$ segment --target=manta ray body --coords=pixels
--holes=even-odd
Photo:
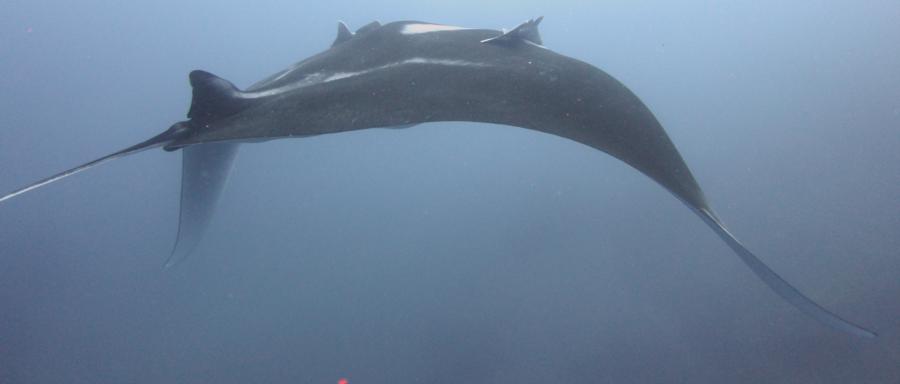
[[[330,48],[242,90],[218,76],[200,70],[189,73],[193,97],[187,119],[146,141],[43,180],[1,197],[2,201],[112,159],[158,147],[183,153],[182,193],[178,237],[167,267],[187,257],[199,242],[211,218],[240,143],[318,135],[381,127],[403,128],[437,121],[469,121],[502,124],[530,129],[564,137],[605,152],[645,174],[677,197],[713,229],[759,278],[783,298],[817,321],[856,336],[871,337],[876,335],[829,312],[791,286],[742,245],[715,215],[688,167],[652,112],[625,86],[602,70],[544,47],[538,29],[541,18],[527,21],[510,31],[466,28],[415,21],[403,21],[382,25],[375,21],[353,32],[340,22],[337,37]]]

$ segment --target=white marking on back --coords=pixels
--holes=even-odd
[[[526,39],[527,40],[524,40],[527,44],[540,48],[547,50],[549,50],[550,49],[542,45],[531,41]]]
[[[405,65],[418,64],[469,67],[486,67],[490,65],[488,64],[463,60],[426,58],[422,57],[414,57],[408,59],[354,72],[338,72],[329,74],[320,72],[313,73],[298,82],[280,87],[263,91],[253,92],[246,92],[243,96],[249,98],[257,98],[271,96],[301,88],[311,85],[340,80],[364,75],[375,72]]]
[[[483,67],[488,65],[486,64],[461,60],[443,59],[434,59],[418,57],[416,57],[397,62],[391,63],[377,67],[355,72],[341,72],[333,74],[321,81],[324,82],[328,82],[353,77],[367,74],[373,72],[399,66],[409,64],[425,64],[451,66],[460,66]]]
[[[418,34],[435,32],[448,31],[465,30],[469,28],[455,26],[435,24],[406,24],[401,31],[402,34],[410,35],[411,34]]]

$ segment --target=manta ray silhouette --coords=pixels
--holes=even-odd
[[[380,127],[404,128],[423,123],[442,121],[468,121],[494,123],[531,129],[571,139],[604,152],[632,166],[671,192],[692,210],[777,294],[811,317],[838,330],[862,337],[875,337],[873,333],[836,316],[800,293],[744,247],[725,227],[711,209],[687,165],[651,111],[621,83],[594,66],[556,53],[544,47],[537,28],[541,17],[526,22],[509,31],[466,28],[405,20],[384,25],[374,21],[353,33],[341,22],[333,46],[243,90],[223,79],[203,71],[192,71],[189,77],[194,93],[187,120],[178,123],[151,139],[35,183],[0,198],[0,202],[102,163],[151,148],[163,147],[167,151],[183,151],[181,206],[177,242],[166,265],[171,266],[188,256],[200,240],[209,223],[240,142],[319,135]]]

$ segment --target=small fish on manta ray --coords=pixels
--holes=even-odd
[[[186,121],[175,123],[168,130],[145,141],[35,183],[1,197],[3,201],[113,159],[154,148],[183,152],[181,206],[176,244],[165,266],[169,267],[189,256],[207,229],[240,143],[311,136],[374,128],[405,128],[428,122],[451,121],[484,122],[526,128],[567,138],[604,152],[624,162],[660,184],[700,217],[766,285],[798,309],[820,322],[841,331],[861,337],[875,337],[875,333],[836,316],[799,292],[742,245],[716,216],[684,160],[653,114],[634,93],[607,73],[587,63],[557,53],[544,46],[537,27],[543,18],[526,21],[510,31],[468,28],[413,21],[395,22],[383,25],[375,21],[353,32],[339,22],[338,35],[331,47],[243,90],[221,78],[198,69],[189,74],[193,98]]]

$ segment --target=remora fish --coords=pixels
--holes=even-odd
[[[564,137],[607,153],[635,168],[671,192],[709,225],[757,276],[784,299],[819,322],[856,336],[875,337],[874,333],[853,324],[824,309],[790,285],[742,245],[715,215],[685,162],[651,111],[626,87],[606,73],[586,63],[558,54],[543,46],[538,30],[541,17],[524,23],[510,31],[465,28],[413,21],[396,22],[384,25],[374,21],[353,33],[340,22],[337,38],[329,49],[302,61],[242,91],[228,81],[203,71],[190,72],[193,97],[187,120],[175,124],[166,131],[146,141],[56,175],[1,197],[0,202],[107,161],[152,148],[183,151],[181,206],[178,237],[167,267],[187,256],[199,242],[209,222],[240,142],[309,136],[381,127],[405,127],[436,121],[474,121],[518,126]]]

